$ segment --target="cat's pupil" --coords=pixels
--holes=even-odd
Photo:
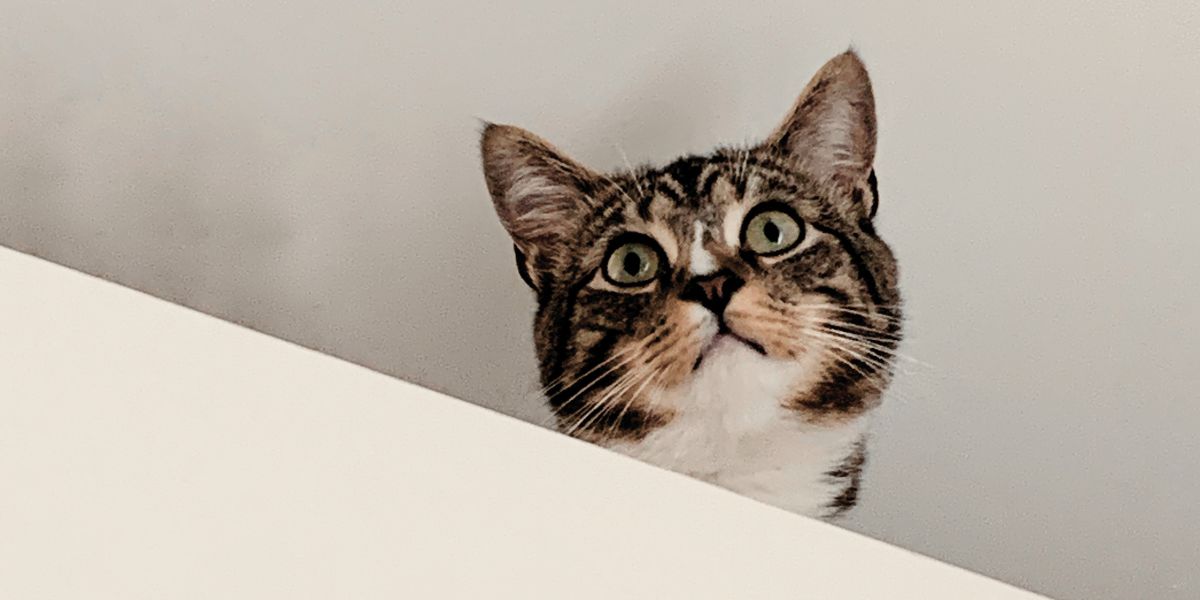
[[[779,243],[781,236],[781,229],[772,221],[768,221],[764,226],[763,233],[767,240],[772,243],[775,244]]]
[[[633,275],[637,275],[641,269],[641,258],[634,253],[631,252],[626,254],[623,260],[623,267],[628,274]]]

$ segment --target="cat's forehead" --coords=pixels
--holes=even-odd
[[[655,190],[670,199],[672,207],[686,210],[699,211],[736,200],[735,196],[742,196],[752,170],[749,150],[719,150],[710,155],[682,157],[660,168],[650,170],[644,174]]]
[[[621,194],[614,200],[621,205],[617,212],[621,224],[636,223],[670,229],[677,235],[690,237],[698,224],[720,235],[731,215],[745,214],[747,207],[782,189],[795,189],[796,183],[771,157],[749,149],[722,149],[708,155],[683,157],[661,167],[640,169],[622,176]]]

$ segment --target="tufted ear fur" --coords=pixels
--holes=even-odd
[[[481,145],[484,175],[497,215],[514,242],[520,274],[527,284],[537,290],[546,271],[551,270],[556,256],[561,254],[564,243],[575,235],[585,216],[592,211],[592,192],[596,174],[575,162],[546,141],[523,129],[505,125],[488,124],[483,131]]]
[[[829,61],[814,75],[784,120],[769,137],[765,144],[780,154],[791,158],[799,171],[819,181],[828,182],[863,202],[863,211],[874,216],[876,199],[873,166],[876,144],[876,117],[872,87],[865,66],[852,50],[838,55]]]

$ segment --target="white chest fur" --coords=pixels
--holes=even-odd
[[[821,517],[844,486],[826,474],[840,466],[866,432],[867,416],[832,425],[816,425],[805,422],[800,414],[782,404],[805,384],[804,374],[814,372],[808,364],[771,360],[732,340],[713,350],[688,383],[659,393],[656,404],[674,408],[677,417],[637,442],[621,442],[609,446],[614,450],[661,467],[692,476],[789,511]]]

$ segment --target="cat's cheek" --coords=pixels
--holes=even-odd
[[[669,352],[663,356],[662,367],[661,387],[670,389],[685,382],[691,375],[705,345],[717,334],[719,326],[714,315],[706,309],[694,303],[674,300],[670,302],[666,308],[667,321],[673,331],[678,332],[676,338],[671,342]]]
[[[771,301],[767,293],[758,285],[748,284],[733,297],[725,312],[726,322],[731,331],[740,336],[761,346],[768,357],[786,360],[798,358],[803,349],[797,342],[796,333],[800,328],[800,324],[795,322],[786,315],[779,313],[771,308]]]

